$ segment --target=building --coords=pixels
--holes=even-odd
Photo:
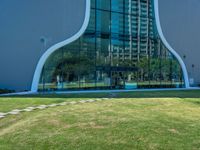
[[[200,10],[200,2],[194,1],[182,0],[181,7],[178,0],[159,1],[157,0],[60,0],[58,3],[53,0],[46,0],[42,1],[38,0],[30,1],[23,0],[19,1],[15,0],[11,2],[3,0],[0,3],[0,18],[1,22],[0,35],[0,41],[1,45],[0,54],[0,88],[5,88],[20,91],[52,91],[118,89],[157,88],[187,88],[200,85],[200,65],[198,56],[200,56],[200,42],[198,42],[200,30],[197,29],[200,23],[195,17]]]

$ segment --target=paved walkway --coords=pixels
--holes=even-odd
[[[17,115],[23,112],[30,112],[36,110],[41,110],[54,107],[59,106],[71,105],[85,103],[90,103],[98,101],[109,100],[111,100],[111,98],[99,98],[95,99],[90,99],[88,100],[74,101],[69,102],[55,103],[47,105],[41,105],[34,107],[28,107],[24,109],[16,109],[9,112],[3,113],[4,112],[0,112],[0,119],[3,118],[4,118],[10,115]]]

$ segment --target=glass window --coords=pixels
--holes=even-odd
[[[124,8],[123,10],[124,5],[124,1],[122,0],[111,0],[112,6],[111,5],[111,10],[115,12],[119,12],[123,13]]]
[[[162,48],[163,48],[161,52],[161,82],[163,86],[167,87],[171,87],[172,81],[172,75],[171,77],[172,73],[171,75],[172,71],[171,73],[172,69],[171,71],[172,67],[171,69],[172,65],[172,61],[171,54],[165,50],[163,46]]]
[[[104,11],[99,11],[98,9],[97,14],[96,19],[97,17],[96,22],[97,26],[96,28],[97,32],[100,32],[105,34],[108,33],[106,34],[110,33],[110,12]]]
[[[112,17],[111,24],[111,32],[113,33],[122,34],[123,36],[124,32],[124,22],[123,15],[119,13],[112,13],[111,16]]]
[[[95,10],[91,10],[90,18],[88,26],[86,30],[86,32],[90,33],[94,33],[95,31],[95,27],[96,23],[95,25],[96,21]]]
[[[107,10],[110,10],[110,0],[96,0],[97,6],[96,5],[97,9]]]
[[[96,0],[91,0],[91,8],[95,9],[93,8],[95,8],[95,4]]]
[[[178,62],[175,57],[173,57],[172,64],[172,81],[173,87],[178,88],[184,87],[183,78],[183,76],[181,75],[183,75],[180,64]]]
[[[111,81],[110,72],[108,71],[106,71],[99,67],[99,68],[96,69],[96,85],[97,89],[109,89],[111,85]]]
[[[111,65],[114,66],[119,66],[123,65],[124,59],[124,44],[123,40],[120,39],[118,34],[117,36],[116,34],[115,38],[112,38],[111,43],[111,54],[112,52],[111,61]]]
[[[161,85],[161,59],[158,57],[151,57],[150,60],[150,72],[149,74],[150,84],[152,88],[159,88]]]
[[[145,0],[91,0],[91,12],[89,24],[84,34],[77,40],[55,51],[48,59],[44,65],[40,79],[39,90],[53,91],[56,90],[103,89],[125,89],[148,88],[172,88],[184,87],[184,83],[182,70],[177,60],[166,48],[160,39],[157,30],[154,17],[153,2]]]
[[[124,9],[126,14],[130,14],[137,15],[138,13],[138,2],[141,2],[137,0],[124,0]]]
[[[44,68],[46,69],[49,69],[57,67],[57,66],[62,60],[62,50],[64,49],[57,51],[47,59],[47,63],[46,61]]]
[[[96,39],[96,65],[99,66],[106,65],[106,66],[110,65],[110,38],[100,38],[100,37]]]

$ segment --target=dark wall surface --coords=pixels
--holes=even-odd
[[[0,3],[0,88],[14,89],[18,91],[30,90],[32,82],[35,69],[38,62],[43,53],[49,48],[53,45],[69,38],[78,32],[82,26],[85,18],[86,0],[58,0],[60,1],[52,0],[1,0]]]
[[[182,58],[186,65],[188,72],[189,77],[191,81],[194,80],[194,84],[190,84],[196,86],[194,85],[200,84],[200,0],[158,0],[159,2],[159,10],[161,26],[163,31],[163,33],[166,39],[173,49],[177,51],[178,53]]]

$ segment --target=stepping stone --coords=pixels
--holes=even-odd
[[[27,109],[32,109],[33,110],[37,108],[35,107],[27,107]]]
[[[77,102],[70,102],[70,104],[77,104]]]
[[[87,102],[95,102],[95,100],[87,100]]]
[[[96,101],[102,101],[104,99],[98,99],[100,98],[96,99]]]
[[[64,106],[68,104],[68,102],[64,102],[59,104],[60,106]]]
[[[21,112],[23,110],[16,109],[14,110],[11,111],[13,112]]]
[[[60,105],[58,104],[52,104],[48,105],[48,107],[54,107]]]
[[[32,109],[25,108],[27,109],[24,109],[21,111],[30,112],[34,110]]]
[[[44,109],[48,107],[47,105],[41,105],[35,108],[41,109]]]
[[[38,109],[35,107],[28,107],[22,110],[23,111],[29,112],[35,110],[33,109]]]
[[[82,103],[86,103],[88,101],[84,100],[82,100],[78,102]]]
[[[19,114],[19,112],[11,111],[12,112],[8,112],[8,114],[15,115]]]
[[[9,113],[0,113],[0,116],[5,116]]]
[[[0,119],[3,118],[5,118],[5,116],[1,115],[0,114]]]

